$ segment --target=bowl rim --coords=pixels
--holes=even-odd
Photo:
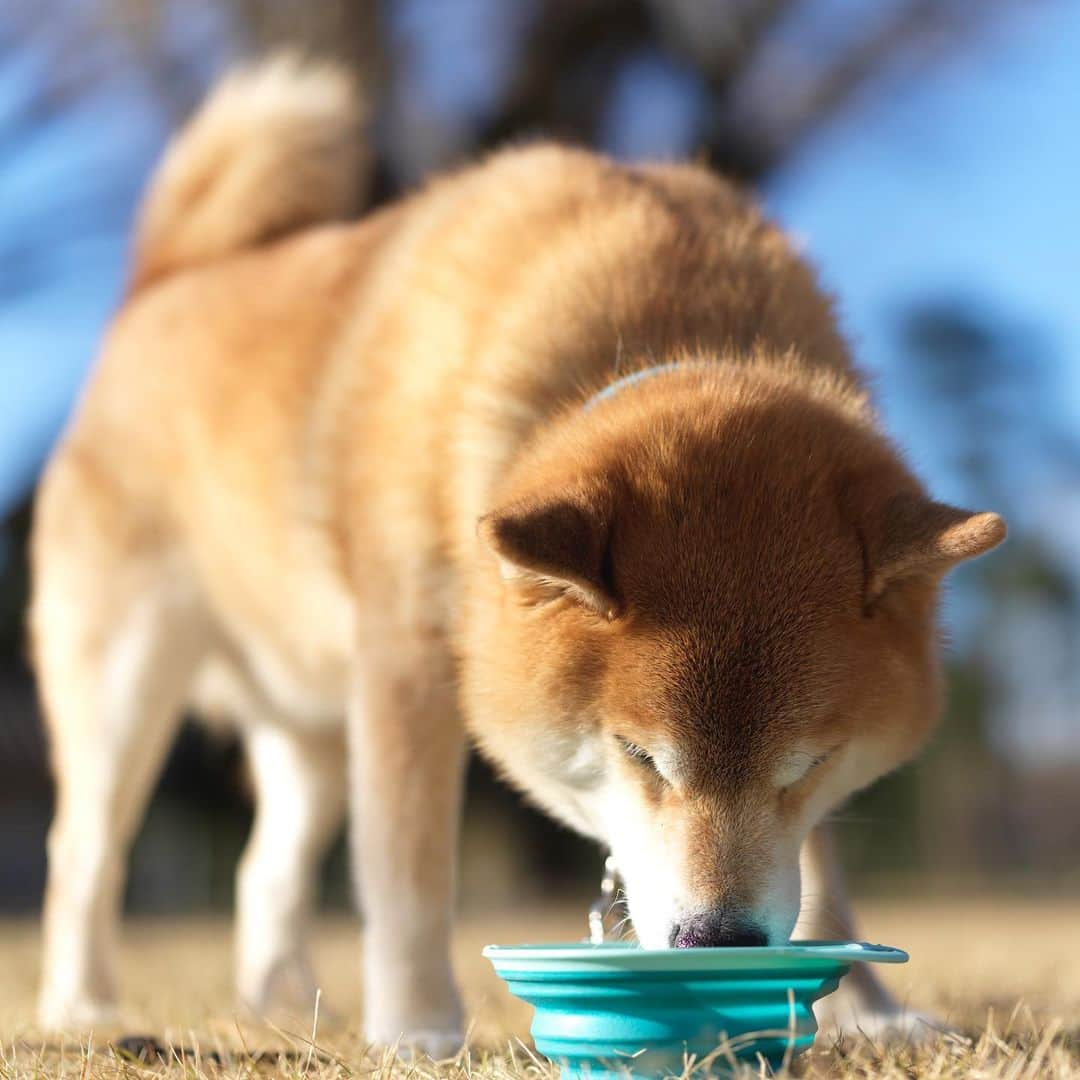
[[[786,960],[805,962],[819,960],[845,962],[905,963],[910,959],[908,953],[896,947],[859,941],[814,941],[793,942],[775,946],[646,949],[631,943],[607,942],[600,944],[586,943],[553,943],[510,945],[489,944],[483,948],[482,955],[493,962],[579,963],[586,967],[616,965],[621,967],[678,970],[746,968],[747,962],[759,958],[768,964]]]

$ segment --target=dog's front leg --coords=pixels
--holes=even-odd
[[[855,964],[836,992],[821,1000],[815,1008],[821,1039],[831,1042],[842,1035],[890,1040],[919,1040],[934,1035],[941,1026],[923,1014],[909,1010],[896,1000],[866,964]],[[806,940],[857,940],[853,915],[847,899],[842,870],[828,825],[820,825],[810,834],[801,851],[802,901],[800,917],[792,938]]]
[[[441,650],[427,648],[411,652],[399,637],[393,650],[363,657],[354,674],[348,711],[352,855],[365,921],[365,1027],[367,1037],[377,1043],[407,1047],[440,1059],[456,1052],[463,1042],[462,1014],[451,968],[450,938],[465,745],[464,732],[455,703],[450,662]]]

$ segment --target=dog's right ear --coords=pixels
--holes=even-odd
[[[521,501],[480,518],[478,533],[498,559],[504,580],[532,582],[551,587],[570,595],[607,618],[613,618],[617,612],[610,556],[610,510],[601,499],[583,492],[574,492],[553,497]]]

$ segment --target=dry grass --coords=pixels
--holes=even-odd
[[[129,926],[124,940],[125,995],[132,1016],[125,1029],[96,1032],[91,1043],[45,1041],[32,1025],[32,1005],[37,963],[37,932],[33,923],[0,924],[3,979],[0,988],[0,1080],[64,1075],[82,1080],[136,1080],[143,1077],[228,1078],[283,1077],[310,1080],[368,1077],[390,1080],[548,1080],[554,1072],[527,1049],[528,1010],[507,995],[478,954],[485,941],[564,940],[581,934],[579,912],[466,920],[457,944],[458,968],[474,1020],[470,1052],[452,1064],[420,1063],[406,1066],[370,1052],[354,1035],[359,1008],[356,934],[345,920],[321,926],[317,946],[328,1006],[322,1004],[313,1040],[313,1017],[285,1017],[274,1027],[237,1017],[231,1010],[229,928],[221,922],[151,922]],[[1080,907],[1064,902],[979,901],[865,905],[864,924],[871,939],[905,946],[912,954],[912,964],[887,973],[899,996],[944,1018],[964,1034],[941,1036],[916,1049],[880,1049],[863,1042],[813,1053],[798,1068],[807,1077],[886,1077],[901,1080],[1080,1078]],[[162,1048],[171,1048],[171,1061],[143,1063],[116,1050],[115,1039],[131,1033],[151,1033]]]

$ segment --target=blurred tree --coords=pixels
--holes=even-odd
[[[642,50],[659,50],[698,75],[708,103],[688,151],[702,154],[713,166],[726,173],[754,184],[782,166],[804,139],[827,122],[868,85],[963,46],[1009,0],[892,0],[861,8],[858,19],[846,18],[841,5],[810,0],[732,0],[726,3],[695,0],[552,0],[537,4],[532,33],[527,37],[515,81],[478,141],[487,145],[527,132],[539,131],[592,144],[621,62]]]
[[[0,50],[35,40],[52,56],[48,91],[29,104],[16,124],[39,124],[95,78],[114,55],[119,31],[173,116],[183,116],[200,97],[216,63],[285,46],[346,61],[385,107],[414,90],[399,79],[427,37],[460,81],[491,66],[486,54],[502,50],[507,59],[458,137],[447,143],[424,124],[382,133],[389,174],[411,181],[418,177],[401,162],[420,158],[430,170],[478,149],[530,134],[543,134],[595,145],[625,64],[644,54],[660,55],[674,68],[691,73],[703,101],[683,153],[700,153],[719,169],[753,183],[780,168],[801,143],[869,86],[893,78],[911,78],[920,66],[956,52],[1019,0],[885,0],[850,11],[838,0],[517,0],[306,0],[102,0],[86,5],[63,0],[61,13],[28,0],[8,0]],[[402,141],[412,136],[430,137],[445,152],[442,158]]]
[[[970,506],[1000,511],[1012,525],[1009,543],[992,556],[957,570],[952,607],[957,646],[950,651],[948,713],[929,753],[916,769],[902,771],[854,804],[852,815],[873,820],[875,830],[859,829],[869,865],[886,868],[872,850],[890,851],[912,810],[917,820],[920,858],[936,873],[962,877],[1038,869],[1044,877],[1073,860],[1080,844],[1080,793],[1053,815],[1069,825],[1055,828],[1051,816],[1029,820],[1030,793],[1061,766],[1061,756],[1076,742],[1072,728],[1053,731],[1055,715],[1042,690],[1056,686],[1064,714],[1073,711],[1068,695],[1078,689],[1073,660],[1080,650],[1080,568],[1066,540],[1054,546],[1051,508],[1032,504],[1033,475],[1044,490],[1073,490],[1080,471],[1080,436],[1060,420],[1061,374],[1067,370],[1037,327],[1010,318],[989,300],[936,297],[915,303],[901,314],[896,329],[905,392],[924,414],[924,429],[958,494]],[[1055,655],[1037,657],[1049,640],[1065,644]],[[1059,667],[1047,678],[1046,661]]]

